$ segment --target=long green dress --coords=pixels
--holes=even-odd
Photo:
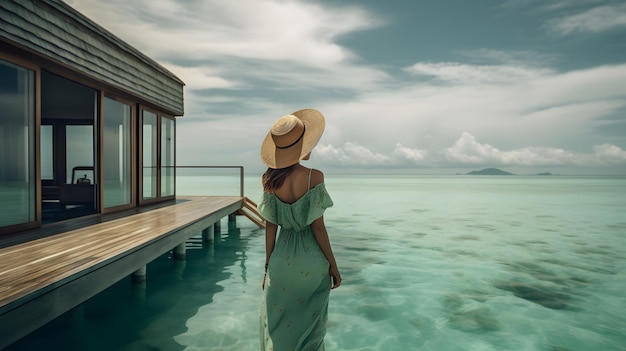
[[[273,194],[264,193],[258,207],[265,219],[280,226],[274,249],[269,260],[260,317],[260,343],[262,351],[323,351],[331,280],[329,272],[329,263],[320,248],[310,226],[313,221],[322,216],[326,208],[331,207],[333,203],[326,190],[324,183],[320,183],[292,204],[284,203]]]

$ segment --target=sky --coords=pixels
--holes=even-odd
[[[185,115],[177,120],[177,165],[243,165],[247,172],[262,172],[265,168],[258,155],[261,143],[275,119],[303,108],[316,108],[326,116],[326,130],[307,165],[327,172],[452,174],[493,167],[519,174],[549,173],[568,175],[626,175],[626,1],[596,0],[340,0],[234,0],[65,0],[70,5],[167,68],[185,82]]]

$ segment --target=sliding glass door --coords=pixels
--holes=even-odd
[[[133,131],[132,104],[106,97],[104,98],[103,133],[103,203],[105,209],[116,207],[133,205],[133,150],[132,146],[133,136]]]
[[[144,201],[158,198],[157,188],[158,190],[158,177],[157,173],[158,169],[158,115],[149,111],[143,110],[142,113],[143,138],[142,147],[142,198]]]
[[[35,71],[5,61],[0,59],[0,214],[0,228],[8,226],[23,224],[36,221],[36,205],[35,140]]]
[[[169,198],[173,198],[175,194],[175,122],[173,118],[167,117],[146,109],[141,109],[141,126],[142,130],[141,141],[141,149],[142,153],[141,160],[141,188],[140,202],[145,203],[158,201]]]
[[[173,119],[165,118],[161,118],[161,196],[164,197],[175,195],[175,124]]]
[[[100,182],[99,169],[100,129],[97,123],[100,92],[93,88],[50,71],[42,70],[40,95],[41,105],[40,149],[41,185],[41,219],[44,224],[100,213]]]

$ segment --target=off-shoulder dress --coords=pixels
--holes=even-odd
[[[272,193],[264,193],[258,207],[260,212],[268,222],[278,224],[280,229],[269,261],[260,315],[260,343],[262,351],[323,351],[331,280],[329,272],[329,264],[318,244],[311,227],[311,223],[323,215],[326,208],[331,207],[333,203],[323,182],[311,188],[309,175],[309,190],[293,204],[284,203]]]

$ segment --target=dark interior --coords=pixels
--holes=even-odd
[[[49,223],[97,213],[95,165],[96,132],[97,100],[97,91],[93,89],[45,71],[41,72],[41,155],[42,183],[42,223]]]

